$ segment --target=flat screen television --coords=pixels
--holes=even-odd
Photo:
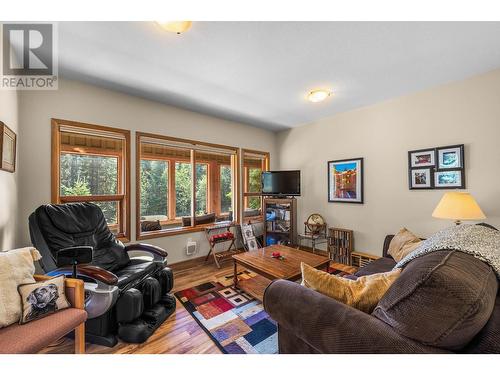
[[[262,173],[262,195],[285,196],[300,196],[300,170],[294,170],[292,171],[267,171]]]

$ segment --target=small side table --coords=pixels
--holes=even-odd
[[[298,248],[300,248],[303,239],[304,240],[310,240],[312,243],[312,249],[313,253],[315,253],[316,247],[316,245],[324,243],[327,243],[327,238],[325,234],[324,233],[316,234],[308,233],[304,233],[306,234],[299,234],[298,237]]]

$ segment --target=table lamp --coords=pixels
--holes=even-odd
[[[464,220],[478,220],[486,218],[486,217],[475,200],[469,193],[461,192],[447,192],[442,198],[434,210],[432,214],[433,217],[437,218],[454,220],[455,224],[458,225]]]

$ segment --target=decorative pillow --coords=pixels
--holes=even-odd
[[[162,227],[159,220],[155,220],[157,221],[141,221],[141,231],[145,232],[150,231],[155,231],[160,230],[163,228]]]
[[[415,250],[420,244],[421,240],[411,232],[405,228],[402,228],[393,238],[390,243],[388,250],[388,254],[392,256],[395,261],[398,262],[406,256]]]
[[[22,304],[22,315],[19,323],[22,324],[38,319],[63,309],[70,307],[70,305],[65,295],[64,276],[59,276],[42,282],[20,285],[18,289],[21,296]]]
[[[355,280],[353,280],[329,274],[323,271],[318,270],[304,263],[301,263],[302,277],[302,285],[307,287],[345,304],[367,313],[371,313],[388,289],[401,273],[401,269],[396,269],[388,272],[359,277]]]
[[[40,253],[35,249],[31,247],[25,248],[6,251],[0,251],[0,328],[16,323],[20,320],[22,310],[21,305],[21,299],[18,292],[18,286],[22,284],[35,282],[33,277],[35,270],[34,261],[41,259]]]

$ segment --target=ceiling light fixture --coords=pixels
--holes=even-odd
[[[311,102],[320,102],[324,100],[329,97],[332,93],[333,92],[326,90],[322,89],[318,89],[316,90],[310,91],[307,96],[307,99]]]
[[[192,25],[192,21],[156,21],[157,24],[165,30],[171,32],[178,34],[184,33],[190,29]]]

